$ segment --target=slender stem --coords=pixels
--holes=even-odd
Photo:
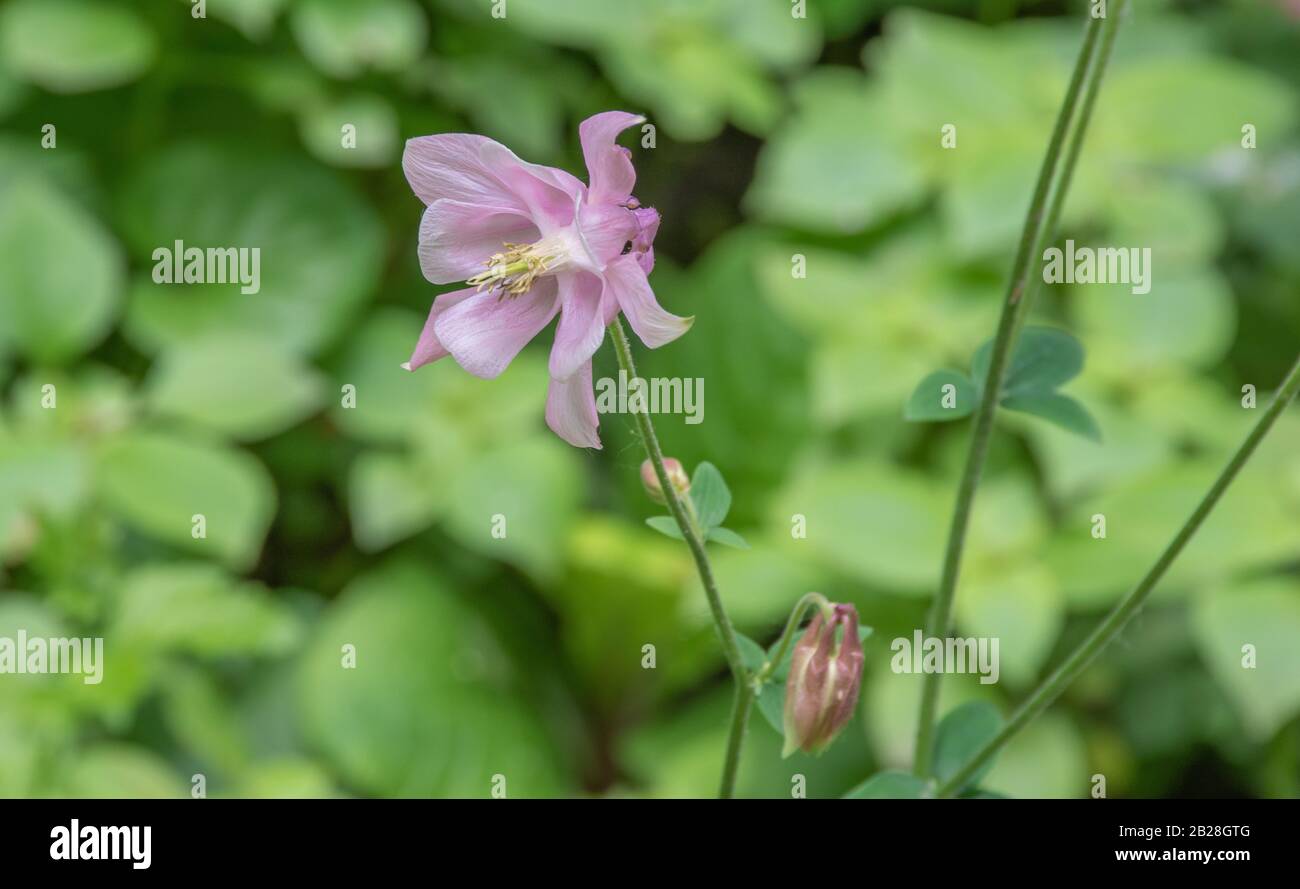
[[[634,414],[641,441],[652,464],[670,512],[677,524],[693,556],[737,691],[720,796],[730,798],[734,790],[735,777],[752,699],[748,686],[748,677],[734,629],[723,605],[692,505],[683,501],[668,476],[660,446],[649,413],[638,409]],[[629,342],[617,316],[608,328],[620,366],[630,380],[637,376]]]
[[[721,787],[719,797],[723,799],[733,798],[736,778],[745,734],[754,699],[754,692],[745,681],[738,681],[735,686],[735,693]]]
[[[1050,201],[1045,224],[1042,228],[1032,256],[1042,257],[1046,246],[1054,237],[1086,136],[1088,128],[1113,50],[1121,17],[1125,11],[1126,0],[1114,0],[1110,9],[1110,16],[1102,32],[1100,49],[1094,64],[1094,75],[1089,79],[1079,114],[1080,123],[1072,132],[1060,175]],[[1027,280],[1023,306],[1019,310],[1017,332],[1027,315],[1034,297],[1043,284],[1042,275],[1033,275]]]
[[[1116,11],[1105,19],[1091,19],[1063,103],[1055,123],[1024,226],[1007,291],[974,424],[970,446],[956,498],[940,582],[926,623],[926,637],[944,637],[950,632],[954,599],[970,516],[989,447],[1001,388],[1022,311],[1028,301],[1022,299],[1032,280],[1036,257],[1041,253],[1048,221],[1056,218],[1069,181],[1065,181],[1052,193],[1068,132],[1089,75],[1099,81],[1104,64],[1091,64],[1102,28],[1118,20]],[[942,674],[929,672],[924,679],[914,754],[914,774],[926,778],[930,771],[935,721]],[[1089,121],[1081,115],[1074,137],[1080,142]]]
[[[772,657],[753,678],[754,685],[761,687],[772,675],[783,661],[802,622],[803,617],[809,607],[816,605],[823,611],[824,619],[829,620],[832,607],[830,602],[821,593],[811,592],[804,595],[796,604],[775,649]]]
[[[1300,390],[1300,358],[1298,358],[1272,401],[1193,512],[1151,568],[1134,589],[1125,596],[1098,626],[1028,698],[1017,710],[997,735],[982,746],[964,766],[936,789],[936,796],[943,797],[953,794],[1012,737],[1055,700],[1066,688],[1123,629],[1141,607],[1171,565],[1190,541],[1263,439]]]

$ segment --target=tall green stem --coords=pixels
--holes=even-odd
[[[950,633],[954,600],[969,521],[989,447],[1002,384],[1019,326],[1035,284],[1034,270],[1061,209],[1096,98],[1123,5],[1119,0],[1105,19],[1091,19],[1063,103],[1056,120],[1023,229],[990,358],[951,522],[940,583],[927,620],[926,637],[942,637]],[[942,673],[928,673],[924,679],[914,754],[914,773],[927,778],[931,765],[933,738]],[[1099,55],[1096,51],[1102,29],[1106,31],[1105,47]],[[1062,153],[1078,109],[1070,147]],[[1057,174],[1064,155],[1066,161],[1062,175]]]
[[[936,789],[936,796],[949,796],[958,791],[980,767],[999,751],[1005,743],[1055,700],[1066,688],[1123,629],[1142,606],[1164,574],[1193,537],[1257,447],[1300,390],[1300,358],[1298,358],[1272,401],[1188,519],[1138,585],[1122,599],[1099,625],[1023,703],[996,736],[981,747],[965,765]]]
[[[735,779],[753,697],[735,632],[720,597],[702,536],[691,507],[683,502],[668,476],[662,452],[649,413],[635,410],[634,415],[640,438],[665,497],[667,505],[693,556],[736,688],[736,692],[720,794],[721,798],[730,798],[734,792]],[[637,376],[629,342],[619,319],[615,318],[608,328],[620,366],[630,380]]]

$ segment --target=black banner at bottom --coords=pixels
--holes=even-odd
[[[1283,865],[1294,862],[1294,808],[1280,801],[1009,801],[997,806],[942,804],[931,801],[840,801],[835,813],[809,810],[817,801],[782,801],[759,813],[757,800],[691,805],[688,801],[340,800],[231,800],[141,801],[13,800],[0,802],[0,855],[6,874],[29,870],[125,877],[152,875],[213,877],[278,874],[339,876],[384,872],[396,865],[426,865],[439,860],[477,861],[491,867],[544,862],[563,868],[560,858],[592,862],[612,856],[635,864],[638,876],[680,872],[683,857],[695,859],[715,843],[722,858],[769,858],[783,844],[793,860],[816,849],[842,848],[890,864],[941,867],[975,860],[1004,872],[1039,872],[1044,863],[1071,873],[1077,868],[1194,865],[1221,871],[1252,864]]]

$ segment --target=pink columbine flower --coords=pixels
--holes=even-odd
[[[670,342],[688,330],[693,320],[672,315],[660,307],[646,278],[654,263],[652,244],[659,225],[659,214],[630,195],[636,179],[629,150],[616,144],[617,134],[645,118],[614,110],[595,115],[580,124],[579,133],[590,182],[587,186],[566,171],[525,162],[504,146],[479,134],[439,134],[408,140],[402,165],[413,191],[427,206],[420,228],[418,255],[425,278],[438,285],[465,281],[468,287],[437,296],[406,369],[413,370],[450,354],[468,372],[489,380],[503,372],[514,356],[558,314],[560,318],[550,356],[546,421],[554,432],[574,446],[600,448],[591,359],[612,319],[621,311],[638,337],[651,349]]]

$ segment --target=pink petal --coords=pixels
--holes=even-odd
[[[435,330],[435,321],[446,310],[475,295],[475,288],[468,288],[446,293],[438,296],[433,303],[410,360],[401,366],[409,372],[431,363],[449,354],[438,339]]]
[[[517,200],[526,207],[530,216],[545,233],[572,223],[576,204],[586,196],[586,187],[569,173],[555,168],[525,162],[504,146],[490,141],[481,148],[480,157],[496,178],[509,188]]]
[[[638,263],[647,276],[651,273],[654,267],[654,261],[653,242],[656,236],[661,220],[660,214],[653,208],[640,208],[632,212],[637,225],[637,233],[633,240],[633,246],[632,255],[636,256]]]
[[[435,320],[435,335],[444,347],[467,372],[486,379],[500,375],[519,351],[549,323],[558,309],[555,280],[549,276],[539,279],[527,293],[516,297],[503,297],[494,291],[478,293],[449,309]]]
[[[589,176],[591,201],[622,201],[630,195],[636,178],[629,151],[617,145],[615,139],[624,129],[645,122],[645,117],[619,111],[609,111],[595,115],[582,122],[579,128],[580,139]]]
[[[599,268],[621,255],[628,244],[634,239],[638,232],[636,218],[627,208],[612,203],[588,204],[578,206],[578,228],[585,247]]]
[[[428,206],[421,221],[418,254],[425,278],[436,285],[464,281],[483,271],[488,258],[502,250],[505,243],[532,243],[540,237],[540,233],[530,220],[513,209],[483,206],[440,198]]]
[[[669,313],[659,306],[642,268],[634,256],[628,254],[611,263],[605,270],[605,286],[627,318],[631,326],[641,340],[650,348],[656,348],[674,340],[689,330],[694,321],[693,317],[679,317]]]
[[[467,134],[439,134],[407,140],[403,158],[403,167],[406,177],[414,192],[426,205],[442,199],[493,207],[504,207],[526,213],[527,207],[496,175],[482,159],[481,152],[485,146],[499,144],[483,136]]]
[[[559,275],[560,315],[549,363],[550,375],[556,380],[567,380],[585,364],[589,364],[592,356],[602,341],[605,329],[605,314],[602,310],[602,285],[599,277],[587,272],[570,272]]]
[[[565,441],[577,447],[601,448],[598,432],[598,418],[592,380],[592,362],[587,360],[568,380],[550,379],[545,415],[548,426]]]

